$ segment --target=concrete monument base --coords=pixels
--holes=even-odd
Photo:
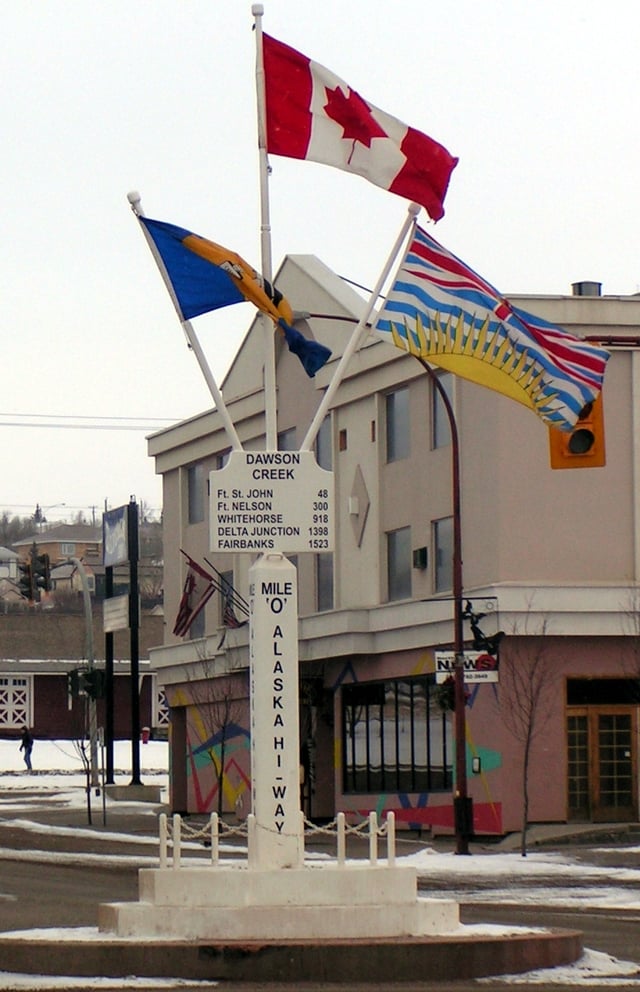
[[[207,940],[258,940],[379,938],[409,936],[429,936],[454,932],[459,927],[459,907],[454,901],[429,899],[417,896],[416,872],[412,867],[379,865],[315,865],[292,869],[258,870],[243,866],[141,869],[139,875],[140,902],[104,904],[99,907],[98,924],[101,931],[125,937]]]

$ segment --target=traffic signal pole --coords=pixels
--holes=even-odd
[[[139,598],[138,565],[139,556],[138,507],[133,496],[127,507],[128,513],[127,524],[130,580],[129,587],[130,657],[131,721],[131,756],[132,774],[131,785],[140,785],[140,726],[139,659]]]

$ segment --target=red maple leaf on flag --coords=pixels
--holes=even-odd
[[[349,89],[347,97],[338,86],[333,90],[326,89],[327,102],[323,108],[329,118],[333,120],[343,128],[343,137],[359,141],[369,149],[373,137],[387,137],[386,133],[373,117],[370,108],[357,92]]]

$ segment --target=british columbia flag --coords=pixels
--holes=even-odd
[[[395,280],[374,328],[377,335],[405,351],[472,381],[501,393],[531,408],[548,424],[565,431],[573,429],[584,406],[594,400],[600,391],[609,354],[605,349],[574,336],[561,328],[512,305],[489,283],[417,226]]]

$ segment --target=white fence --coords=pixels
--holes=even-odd
[[[220,840],[235,837],[246,839],[248,867],[252,866],[251,852],[256,849],[254,843],[256,822],[253,814],[249,814],[245,824],[234,826],[226,824],[216,813],[212,813],[205,827],[194,828],[177,813],[170,818],[165,813],[159,816],[159,845],[160,867],[165,869],[170,864],[176,870],[181,867],[183,839],[191,841],[199,840],[210,846],[212,866],[218,866],[220,858]],[[395,865],[396,851],[395,816],[393,812],[388,813],[384,824],[379,824],[377,814],[372,811],[366,820],[354,826],[347,825],[345,814],[341,811],[329,825],[319,827],[307,820],[301,811],[301,830],[306,840],[316,836],[327,836],[335,839],[337,865],[344,866],[346,862],[347,836],[352,836],[368,840],[369,863],[373,866],[379,863],[379,840],[386,839],[386,856],[384,860],[389,867]]]

